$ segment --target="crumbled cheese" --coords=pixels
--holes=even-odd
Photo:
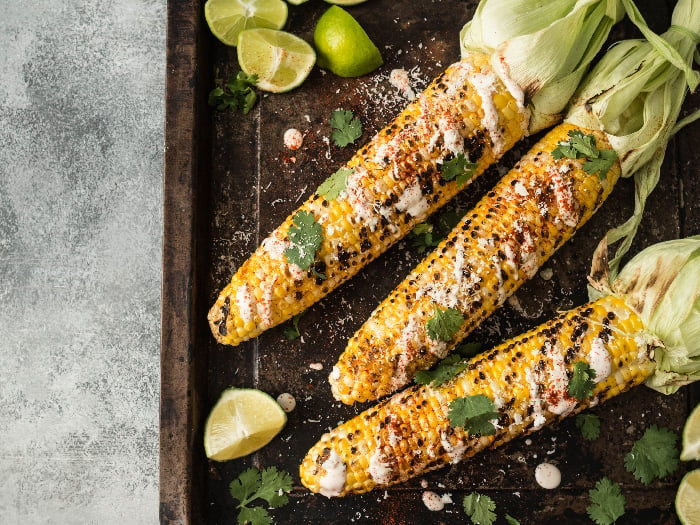
[[[390,72],[389,79],[390,84],[395,87],[409,100],[415,99],[416,95],[410,84],[410,81],[408,73],[405,69],[394,69]]]
[[[449,436],[444,430],[441,434],[441,444],[443,448],[450,458],[451,463],[454,464],[458,463],[462,459],[467,448],[467,444],[458,439],[457,443],[453,445],[450,441]]]
[[[550,175],[553,187],[553,192],[558,210],[558,217],[565,225],[573,228],[578,225],[579,213],[577,205],[573,195],[570,181],[561,175],[567,173],[555,168],[549,168],[548,172]]]
[[[391,482],[392,478],[393,478],[395,469],[391,462],[383,452],[378,447],[370,458],[368,470],[367,471],[375,482],[379,485],[385,485]]]
[[[297,150],[302,146],[303,142],[303,137],[302,133],[298,129],[290,128],[285,131],[283,138],[284,144],[288,149],[293,150]]]
[[[236,303],[239,315],[245,323],[252,321],[254,317],[255,299],[248,284],[241,284],[236,291]]]
[[[413,217],[418,219],[422,219],[428,210],[429,204],[425,198],[419,185],[415,184],[404,190],[396,204],[396,209],[402,212],[406,212]]]
[[[309,363],[309,368],[313,369],[314,370],[322,370],[323,368],[323,364],[321,363],[311,363],[310,365]]]
[[[601,338],[597,337],[592,340],[589,356],[589,364],[596,374],[595,378],[593,379],[596,384],[602,381],[610,375],[612,368],[612,364],[610,355]]]

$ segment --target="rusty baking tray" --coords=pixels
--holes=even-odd
[[[281,326],[235,349],[215,344],[206,322],[206,312],[232,272],[255,248],[262,238],[353,153],[327,143],[330,112],[337,108],[352,109],[363,121],[365,141],[406,103],[387,80],[394,67],[409,71],[418,89],[459,56],[457,33],[474,12],[476,1],[371,0],[351,9],[383,51],[385,66],[361,79],[341,79],[316,68],[303,86],[289,94],[264,96],[250,115],[215,112],[206,103],[211,87],[237,70],[234,48],[227,48],[211,37],[202,14],[203,0],[170,0],[168,10],[161,377],[160,514],[162,523],[203,524],[235,523],[236,510],[226,487],[245,467],[274,465],[291,473],[296,482],[289,506],[271,511],[276,523],[323,524],[371,523],[384,524],[468,523],[460,505],[464,495],[476,490],[496,500],[501,524],[507,512],[524,524],[587,523],[588,490],[604,475],[622,484],[628,509],[618,523],[676,523],[672,501],[685,465],[673,476],[645,488],[624,469],[624,453],[651,423],[679,432],[691,405],[698,401],[697,389],[686,388],[669,398],[642,387],[592,410],[602,419],[601,438],[592,442],[583,440],[572,419],[463,463],[425,475],[423,485],[441,494],[450,493],[455,503],[434,514],[421,502],[421,479],[375,493],[332,500],[308,493],[298,482],[298,464],[322,433],[366,407],[346,407],[332,400],[326,377],[351,334],[420,258],[409,242],[402,242],[307,312],[299,324],[303,338],[288,342]],[[633,183],[625,179],[592,220],[545,265],[545,269],[469,338],[491,345],[586,300],[585,278],[593,249],[608,228],[621,222],[633,209]],[[203,422],[222,390],[230,386],[257,387],[274,395],[290,391],[299,403],[282,434],[256,455],[226,463],[207,462],[201,442]],[[634,251],[657,241],[700,233],[700,152],[700,125],[689,127],[669,145],[661,184],[651,200]],[[315,22],[328,4],[315,0],[291,8],[287,28],[310,41]],[[547,492],[534,482],[534,467],[544,459],[559,465],[564,479],[559,489]],[[497,180],[500,170],[494,167],[450,205],[465,210]],[[671,12],[666,3],[638,2],[656,30],[664,30]],[[282,133],[291,126],[305,133],[304,148],[293,153],[283,147]],[[637,35],[629,24],[623,22],[613,31],[612,39]],[[507,155],[501,166],[512,164],[527,149],[528,142]]]

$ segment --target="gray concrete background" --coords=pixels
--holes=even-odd
[[[165,56],[165,0],[82,1],[0,0],[0,351],[0,524],[158,523],[158,427],[162,174]]]

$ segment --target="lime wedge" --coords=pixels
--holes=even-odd
[[[322,68],[327,69],[341,77],[356,77],[369,73],[383,64],[383,60],[378,49],[358,22],[346,11],[335,5],[327,10],[318,21],[314,33],[314,41],[318,56],[318,65]]]
[[[258,76],[256,87],[262,90],[277,93],[286,92],[300,85],[307,77],[315,64],[316,54],[312,47],[302,39],[287,32],[269,29],[251,29],[241,33],[239,37],[237,52],[239,64],[242,70],[249,75],[254,74]]]
[[[212,33],[223,43],[230,46],[236,46],[239,35],[244,30],[254,28],[264,28],[279,29],[283,27],[287,19],[288,11],[287,3],[282,0],[207,0],[204,7],[205,18]]]
[[[676,512],[680,520],[683,525],[700,525],[700,469],[696,469],[687,473],[682,479],[677,492],[675,502]]]
[[[680,460],[685,461],[700,460],[700,404],[693,409],[684,426],[682,437],[682,449],[680,457]]]
[[[206,422],[204,430],[204,446],[207,457],[217,461],[226,461],[247,455],[265,446],[279,433],[286,424],[287,416],[277,402],[266,393],[255,389],[230,388],[224,391],[212,410]]]
[[[324,0],[328,3],[343,6],[351,6],[363,3],[368,0]]]

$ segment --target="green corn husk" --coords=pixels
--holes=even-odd
[[[580,82],[590,63],[603,46],[613,25],[624,16],[622,0],[481,0],[472,20],[465,25],[460,33],[462,55],[470,51],[481,51],[492,55],[492,61],[503,80],[509,85],[516,84],[521,90],[530,112],[529,132],[533,133],[554,125],[563,118],[563,111]]]
[[[638,313],[646,326],[647,332],[638,336],[654,342],[656,348],[652,357],[656,365],[656,371],[646,382],[647,386],[665,394],[672,394],[684,385],[700,379],[700,235],[659,243],[645,249],[627,263],[615,279],[611,279],[607,257],[607,240],[603,240],[594,257],[591,275],[592,299],[604,295],[615,295],[621,298]]]

